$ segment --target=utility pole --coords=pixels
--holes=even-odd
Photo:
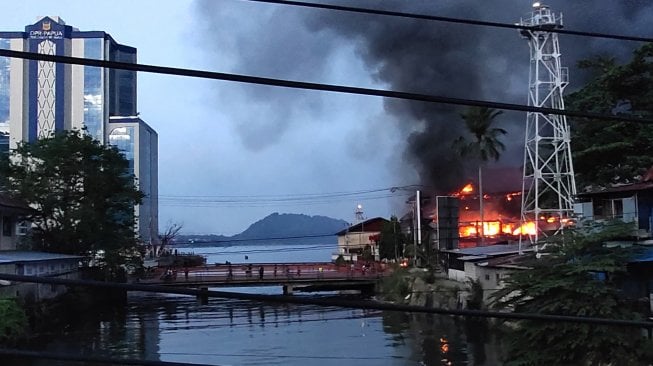
[[[417,239],[414,252],[414,258],[415,266],[417,266],[418,259],[417,258],[417,250],[419,245],[420,247],[421,243],[421,203],[420,192],[418,189],[416,192],[416,219],[417,217],[416,224],[417,228],[416,231],[417,235]]]

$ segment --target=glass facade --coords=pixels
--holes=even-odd
[[[10,137],[9,133],[1,132],[0,133],[0,154],[3,153],[8,153],[9,151]]]
[[[126,158],[129,162],[129,173],[133,175],[135,174],[134,169],[135,141],[134,142],[135,134],[135,128],[127,126],[128,127],[117,127],[111,130],[109,137],[109,143],[117,148],[122,151]]]
[[[104,121],[103,104],[102,69],[97,67],[84,66],[84,124],[88,134],[100,142],[104,142]],[[103,44],[104,40],[100,38],[89,38],[84,40],[84,58],[103,60]]]
[[[137,112],[136,109],[136,72],[127,70],[109,69],[109,93],[110,97],[109,104],[109,112],[110,116],[135,116]],[[135,50],[122,50],[114,44],[110,44],[109,49],[109,60],[119,62],[136,63],[136,55]]]
[[[9,123],[10,90],[10,58],[4,57],[0,57],[0,124]],[[10,49],[10,39],[0,39],[0,49]]]
[[[139,147],[139,188],[146,195],[144,196],[140,210],[140,220],[139,224],[142,237],[149,234],[157,232],[158,228],[153,228],[152,201],[152,192],[151,181],[152,177],[151,170],[151,133],[141,125],[139,129],[139,136],[140,140]]]

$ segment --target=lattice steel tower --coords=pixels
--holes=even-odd
[[[535,231],[529,234],[530,243],[536,243],[541,236],[558,232],[565,224],[566,219],[573,214],[573,201],[576,191],[570,144],[570,132],[565,116],[532,112],[528,112],[526,124],[522,195],[522,222],[535,222]],[[562,93],[568,83],[568,69],[561,67],[558,34],[549,30],[563,28],[562,14],[557,15],[546,6],[535,1],[529,18],[520,20],[520,25],[530,27],[521,31],[522,36],[528,40],[530,52],[530,65],[528,106],[559,109],[565,109]]]

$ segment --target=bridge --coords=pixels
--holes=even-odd
[[[309,292],[351,290],[358,290],[364,293],[373,293],[380,278],[390,273],[381,265],[375,264],[368,267],[347,265],[343,266],[338,266],[330,262],[321,263],[310,262],[308,263],[253,263],[219,264],[209,266],[182,268],[159,268],[151,272],[144,278],[138,281],[142,284],[147,284],[169,286],[206,288],[211,287],[245,287],[282,286],[284,294],[291,294],[296,291],[301,292]]]

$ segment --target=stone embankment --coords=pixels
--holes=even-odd
[[[467,307],[467,300],[470,295],[469,285],[450,280],[445,277],[440,273],[417,269],[397,271],[391,276],[383,280],[382,286],[381,299],[387,301],[409,305],[422,306],[437,308],[456,309],[462,309]]]

